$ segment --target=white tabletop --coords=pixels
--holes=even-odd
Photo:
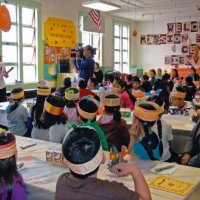
[[[41,199],[41,194],[43,199],[53,199],[57,180],[60,175],[69,170],[66,168],[57,166],[52,164],[45,161],[46,157],[45,153],[48,147],[60,148],[62,146],[59,144],[51,143],[43,141],[32,139],[25,138],[21,137],[17,137],[18,155],[18,159],[25,163],[25,167],[19,172],[23,175],[25,182],[28,186],[28,191],[29,199]],[[200,190],[199,186],[200,176],[200,169],[183,166],[179,165],[177,169],[173,175],[168,175],[171,177],[190,182],[195,184],[194,190],[189,197],[177,195],[159,190],[151,189],[152,199],[155,200],[162,200],[171,199],[169,200],[181,199],[196,200],[194,196],[198,196]],[[129,157],[128,160],[134,163],[139,166],[143,173],[147,182],[148,182],[158,175],[151,172],[150,173],[150,169],[158,163],[161,162],[138,160]],[[111,174],[107,169],[107,165],[105,164],[100,167],[98,175],[99,179],[109,179]],[[124,183],[132,189],[134,189],[134,185],[131,177],[127,177],[123,178],[118,178],[117,181]],[[22,151],[19,146],[32,143],[34,141],[37,145]],[[196,186],[198,188],[195,190]]]

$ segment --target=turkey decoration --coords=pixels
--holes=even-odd
[[[10,30],[11,26],[11,21],[10,14],[6,6],[5,5],[1,5],[3,6],[0,6],[0,30],[6,32],[8,32]]]
[[[135,37],[137,36],[137,30],[133,30],[132,32],[132,36]]]

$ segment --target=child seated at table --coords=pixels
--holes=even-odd
[[[192,107],[190,102],[187,102],[183,99],[185,99],[186,95],[185,89],[181,86],[177,86],[171,93],[171,101],[172,105],[169,108],[169,114],[174,115],[176,115],[189,116],[189,112]]]
[[[128,108],[132,110],[134,109],[134,105],[136,100],[135,97],[133,97],[131,93],[128,91],[126,87],[127,87],[127,86],[126,82],[121,79],[118,82],[117,80],[116,86],[115,86],[120,97],[121,105],[122,108]]]
[[[71,87],[71,79],[72,78],[69,77],[65,78],[63,82],[64,84],[64,86],[57,89],[56,92],[60,94],[61,97],[64,97],[65,93],[65,91],[66,89]]]
[[[125,120],[121,118],[120,107],[120,100],[119,96],[110,94],[105,97],[104,102],[105,114],[101,116],[101,117],[98,122],[105,135],[107,139],[109,148],[113,146],[113,145],[116,146],[119,152],[121,151],[121,146],[124,145],[128,147],[129,142],[130,140],[130,136],[129,132],[128,127]]]
[[[0,199],[3,200],[26,200],[25,184],[21,175],[17,170],[16,157],[16,153],[17,153],[15,136],[13,134],[4,132],[0,134]]]
[[[79,98],[82,99],[84,97],[89,95],[93,96],[97,95],[95,93],[88,89],[87,88],[87,81],[86,81],[83,79],[82,78],[79,82],[78,87],[79,85]]]
[[[37,89],[37,93],[36,102],[34,106],[32,107],[31,114],[31,118],[33,122],[33,130],[32,128],[31,136],[32,138],[42,140],[49,141],[49,134],[50,126],[47,125],[42,117],[42,113],[43,113],[45,99],[51,94],[51,88],[49,88],[45,85],[40,85]]]
[[[141,88],[143,88],[143,89],[146,93],[151,91],[152,89],[151,83],[149,81],[149,77],[147,75],[143,75],[141,79]]]
[[[195,97],[195,98],[193,101],[194,107],[197,114],[198,119],[199,119],[197,123],[194,127],[191,134],[190,138],[186,144],[184,150],[183,156],[182,157],[181,164],[200,168],[200,97],[198,96],[199,97]]]
[[[131,92],[133,88],[133,78],[131,74],[128,74],[127,76],[126,74],[125,81],[127,84],[127,89],[131,94]]]
[[[27,125],[28,119],[29,121],[29,116],[27,108],[22,105],[22,103],[24,100],[24,92],[22,88],[16,88],[11,91],[11,95],[12,101],[11,101],[6,109],[8,124],[10,132],[14,132],[15,134],[19,136],[30,137],[31,135],[31,127],[30,129]]]
[[[102,180],[97,178],[97,173],[102,173],[99,169],[100,165],[105,163],[106,158],[103,152],[100,140],[95,130],[88,127],[78,128],[70,130],[70,132],[68,136],[63,143],[62,150],[64,156],[66,160],[66,163],[70,170],[70,173],[65,173],[60,176],[57,182],[55,200],[112,200],[137,200],[141,199],[146,200],[151,200],[150,192],[147,184],[142,174],[137,166],[133,164],[122,163],[114,166],[110,171],[118,176],[123,176],[132,175],[135,187],[135,191],[130,190],[121,183],[114,182],[110,182],[106,180]]]
[[[134,121],[130,131],[131,137],[129,147],[129,153],[135,155],[141,159],[148,160],[161,160],[163,153],[162,132],[162,131],[158,126],[158,135],[154,132],[153,132],[152,128],[155,124],[159,117],[159,111],[158,106],[156,103],[148,101],[139,101],[141,102],[136,102],[134,110]]]
[[[76,88],[68,88],[65,92],[65,97],[66,105],[64,109],[64,113],[67,117],[69,123],[77,123],[77,104],[79,100],[79,90]]]
[[[68,125],[66,123],[66,118],[64,114],[65,101],[63,98],[56,96],[49,95],[51,96],[47,97],[44,106],[44,111],[42,116],[44,120],[44,122],[48,125],[46,126],[50,126],[49,137],[49,141],[57,143],[62,143],[63,140],[66,134],[69,129]]]
[[[100,138],[102,146],[104,151],[108,151],[109,150],[107,140],[102,129],[101,129],[96,121],[96,118],[99,106],[99,102],[91,96],[86,96],[80,101],[77,107],[77,123],[81,125],[82,126],[88,126],[88,125],[93,127],[97,132]]]
[[[159,117],[157,121],[154,125],[151,130],[157,134],[158,135],[159,135],[159,131],[162,136],[163,152],[161,159],[161,161],[171,162],[175,162],[180,163],[180,158],[177,153],[176,153],[170,149],[170,143],[173,139],[172,131],[172,127],[170,123],[169,125],[165,120],[162,119],[162,115],[165,111],[164,102],[160,96],[153,96],[155,97],[151,97],[146,101],[151,101],[157,104],[158,107],[157,108],[159,111]]]
[[[98,82],[97,78],[91,77],[90,79],[89,77],[88,84],[88,89],[91,90],[98,90],[99,89]]]

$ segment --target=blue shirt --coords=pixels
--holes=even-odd
[[[87,80],[91,77],[93,77],[94,69],[95,62],[93,58],[91,57],[84,59],[78,59],[74,60],[74,63],[77,70],[79,70],[79,78],[83,78],[83,79]]]

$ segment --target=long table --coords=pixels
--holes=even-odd
[[[61,145],[44,141],[21,137],[17,136],[18,158],[19,161],[24,163],[24,168],[21,169],[20,172],[23,176],[27,187],[27,194],[29,200],[38,199],[44,200],[48,199],[49,200],[54,199],[55,192],[57,179],[61,174],[69,171],[66,167],[57,165],[46,161],[46,153],[47,148],[51,147],[56,148],[61,148]],[[153,189],[151,187],[152,200],[165,200],[167,199],[174,200],[178,199],[197,200],[199,199],[200,189],[200,169],[183,166],[179,165],[177,169],[173,175],[168,175],[171,177],[190,182],[195,185],[194,190],[187,196],[183,196],[177,195],[159,190]],[[143,173],[147,182],[148,182],[158,175],[153,173],[149,170],[153,167],[158,163],[162,163],[157,161],[147,161],[135,159],[131,157],[128,157],[128,161],[134,163],[139,166]],[[101,166],[98,174],[98,178],[112,180],[110,172],[107,169],[107,165],[105,164]],[[130,188],[133,189],[134,185],[131,177],[127,177],[123,178],[117,178],[115,180],[123,183]],[[21,150],[20,146],[33,143],[33,141],[37,145],[24,150]]]

